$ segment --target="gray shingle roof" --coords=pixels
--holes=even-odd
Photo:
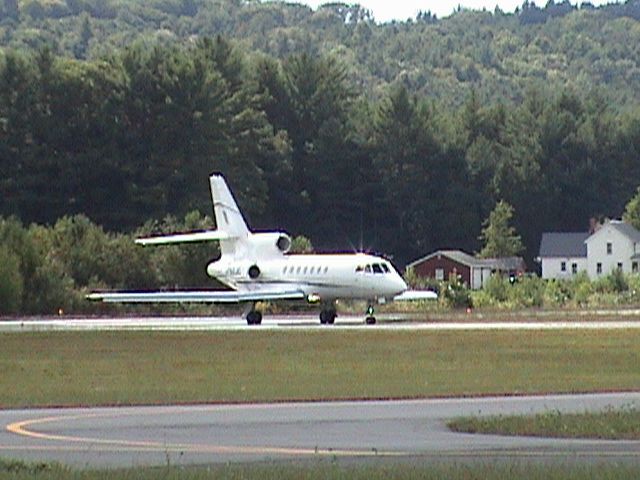
[[[610,226],[616,229],[621,233],[629,238],[635,242],[640,242],[640,232],[636,228],[629,224],[621,221],[615,220],[609,222]]]
[[[480,267],[489,268],[493,270],[508,271],[517,271],[525,267],[524,260],[520,257],[515,257],[493,258],[482,259],[469,254],[461,250],[438,250],[426,256],[409,263],[406,268],[411,268],[437,255],[441,255],[466,266],[480,268]]]
[[[422,257],[408,264],[405,268],[411,268],[435,256],[440,255],[447,257],[461,264],[468,266],[481,266],[481,260],[463,251],[459,250],[438,250],[428,255],[423,257]]]
[[[500,258],[490,258],[484,260],[488,266],[495,270],[506,272],[525,270],[526,268],[524,261],[522,257],[504,257]]]
[[[562,232],[549,232],[543,233],[540,245],[539,257],[587,257],[587,249],[585,241],[590,235],[588,232],[572,232],[568,233]]]

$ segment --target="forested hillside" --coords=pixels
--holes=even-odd
[[[619,105],[640,98],[640,69],[638,62],[640,39],[640,0],[595,8],[586,1],[578,8],[566,1],[557,3],[551,0],[542,9],[526,2],[514,14],[501,12],[460,11],[444,19],[438,19],[426,12],[404,22],[377,24],[369,11],[355,4],[328,3],[316,10],[297,4],[248,0],[3,0],[4,7],[0,12],[0,37],[2,45],[14,48],[38,49],[46,45],[56,54],[79,59],[99,59],[141,38],[148,45],[193,42],[196,38],[222,36],[238,40],[243,50],[252,54],[261,52],[280,59],[299,53],[331,55],[343,62],[350,78],[368,96],[381,97],[388,85],[402,82],[410,91],[459,106],[472,87],[476,89],[484,101],[521,100],[525,90],[533,85],[552,91],[562,86],[570,86],[578,91],[587,91],[597,84],[607,87]]]
[[[111,231],[131,231],[145,222],[171,213],[181,218],[191,210],[210,213],[207,175],[213,170],[225,173],[253,227],[277,227],[308,236],[320,248],[367,248],[391,253],[399,266],[438,247],[478,250],[481,224],[500,199],[514,206],[514,223],[527,248],[527,259],[531,265],[543,230],[586,230],[590,217],[619,216],[640,181],[640,2],[597,8],[550,3],[543,10],[525,3],[516,13],[462,11],[440,20],[426,13],[405,22],[378,24],[360,7],[333,3],[315,11],[303,6],[235,0],[154,0],[147,3],[121,0],[4,0],[0,27],[0,216],[16,215],[23,223],[52,223],[66,215],[82,213]]]

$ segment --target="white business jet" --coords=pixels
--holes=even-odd
[[[216,241],[220,243],[221,258],[207,265],[207,274],[229,287],[229,291],[211,290],[189,291],[125,292],[93,292],[86,298],[108,302],[144,302],[149,303],[172,302],[247,303],[246,320],[249,325],[261,324],[262,312],[256,309],[256,302],[278,300],[302,300],[321,304],[320,320],[321,324],[333,324],[337,315],[335,305],[337,299],[358,299],[368,301],[365,323],[375,324],[374,304],[395,300],[435,299],[438,295],[429,291],[408,291],[406,283],[390,263],[383,258],[366,254],[288,254],[292,240],[285,232],[251,232],[248,227],[222,175],[214,174],[209,178],[217,230],[212,230],[142,238],[135,240],[140,245],[161,245],[191,242]]]

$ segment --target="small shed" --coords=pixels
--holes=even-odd
[[[510,257],[481,259],[460,250],[438,250],[407,265],[406,269],[412,269],[417,276],[433,278],[437,280],[446,280],[452,275],[459,275],[463,283],[474,289],[479,289],[484,286],[492,274],[497,273],[513,275],[519,275],[525,272],[525,265],[522,257]]]

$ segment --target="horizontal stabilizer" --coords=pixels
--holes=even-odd
[[[407,290],[401,294],[394,297],[393,301],[408,301],[431,300],[436,300],[438,297],[437,293],[429,290]]]
[[[192,242],[200,242],[222,240],[227,240],[231,238],[229,234],[225,232],[217,230],[207,230],[209,231],[204,231],[185,233],[181,233],[140,238],[136,239],[135,243],[142,245],[155,245],[172,244]]]
[[[305,298],[305,294],[300,290],[278,291],[259,290],[253,291],[225,291],[203,290],[201,291],[162,291],[140,292],[96,292],[89,294],[86,298],[90,300],[112,303],[224,303],[234,303],[276,300],[299,300]]]

